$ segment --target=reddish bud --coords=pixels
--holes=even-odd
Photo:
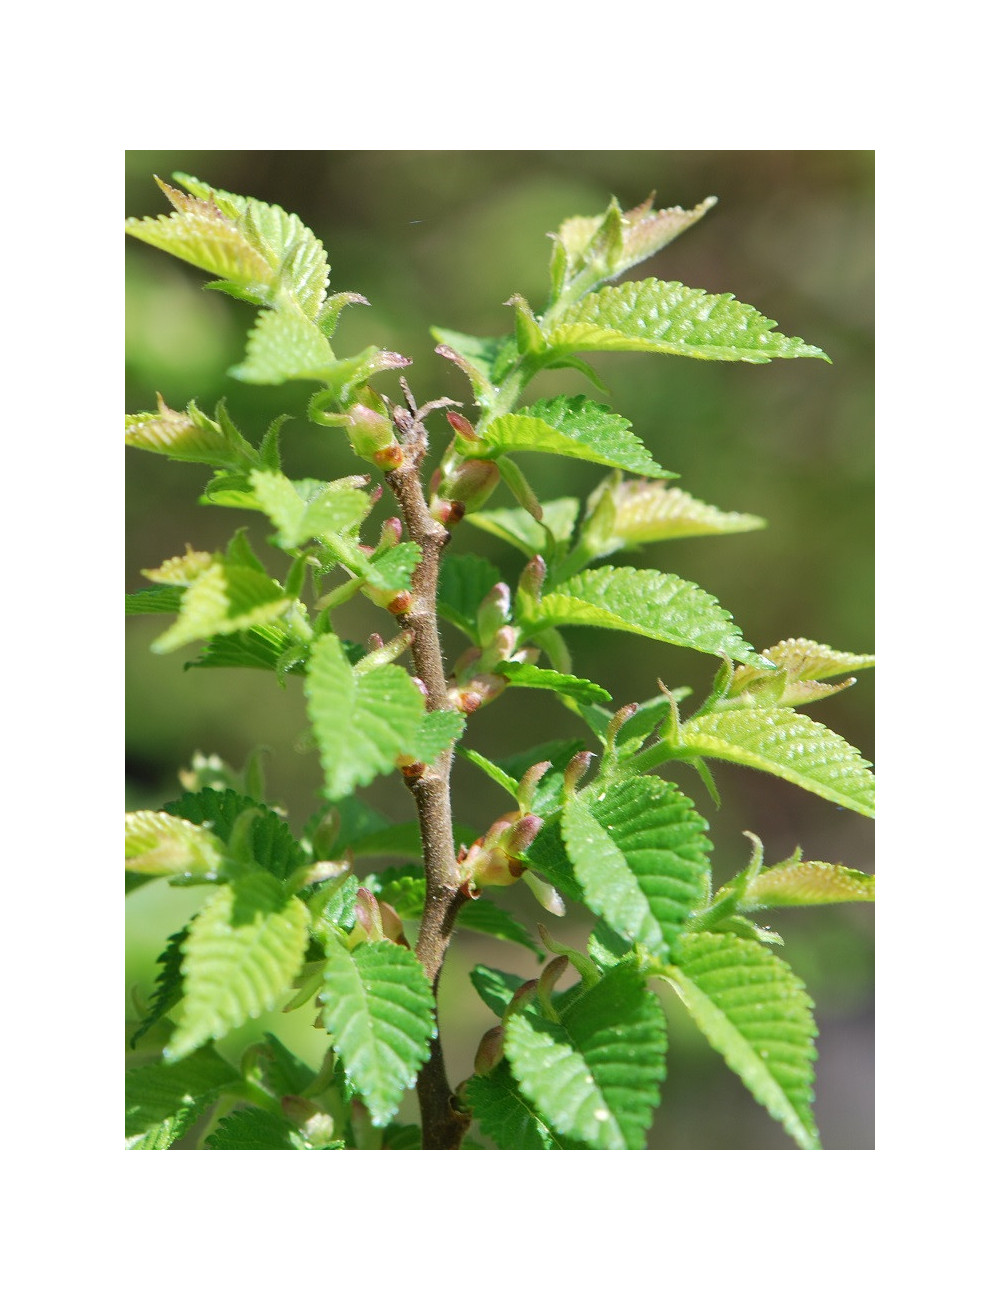
[[[485,1075],[492,1071],[500,1062],[503,1058],[503,1042],[504,1030],[503,1026],[498,1024],[487,1031],[482,1038],[476,1052],[474,1062],[474,1070],[477,1075]]]
[[[633,716],[638,710],[638,703],[631,703],[622,707],[615,713],[608,726],[607,737],[609,745],[613,743],[618,732],[625,722]]]
[[[403,463],[405,456],[402,448],[397,442],[388,446],[374,451],[370,458],[379,468],[385,471],[389,471],[399,468]]]
[[[467,442],[477,442],[481,441],[472,424],[466,417],[456,412],[450,411],[445,414],[448,422],[459,437]]]
[[[519,591],[533,602],[540,601],[547,571],[547,567],[541,555],[536,554],[527,564],[522,571],[519,581]]]
[[[529,809],[536,793],[540,780],[552,766],[551,761],[542,761],[529,768],[522,777],[518,786],[517,795],[519,807],[522,811]]]
[[[529,1005],[535,998],[538,986],[538,979],[533,979],[523,984],[516,990],[502,1016],[504,1024],[513,1015],[521,1011]]]
[[[372,632],[368,638],[367,645],[369,652],[374,651],[383,647],[384,643],[382,637],[376,632]]]
[[[572,758],[567,766],[564,776],[564,793],[567,798],[574,792],[577,785],[587,772],[592,761],[596,756],[594,752],[588,751],[581,751]]]
[[[388,613],[394,616],[398,616],[408,611],[412,606],[414,599],[412,592],[403,591],[389,601],[385,607]]]
[[[410,946],[405,936],[402,919],[393,907],[381,899],[376,899],[380,915],[384,937],[406,948]]]

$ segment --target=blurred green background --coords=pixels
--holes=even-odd
[[[360,291],[372,306],[347,308],[334,343],[342,356],[374,342],[414,358],[406,376],[419,402],[445,394],[470,401],[463,376],[434,354],[431,324],[473,334],[505,334],[513,317],[503,300],[518,291],[538,310],[546,298],[550,233],[568,216],[602,212],[612,194],[631,207],[655,190],[658,206],[691,206],[714,193],[720,204],[694,228],[633,272],[734,295],[776,321],[780,330],[822,347],[832,359],[749,366],[624,354],[589,356],[612,393],[607,398],[570,370],[540,376],[526,397],[582,391],[620,411],[686,491],[721,508],[763,515],[770,527],[744,535],[657,544],[617,560],[676,572],[714,594],[757,648],[799,635],[859,653],[874,649],[874,154],[860,151],[389,151],[133,151],[126,154],[126,214],[143,217],[168,209],[152,178],[179,171],[297,212],[325,244],[331,264],[331,291]],[[158,657],[148,648],[163,618],[130,619],[126,632],[126,796],[129,807],[155,807],[180,793],[177,775],[198,748],[240,767],[254,746],[268,744],[268,798],[285,806],[296,830],[317,804],[321,781],[316,755],[305,746],[301,678],[282,690],[271,677],[248,670],[181,671],[189,652]],[[279,411],[293,412],[282,441],[287,473],[332,478],[360,469],[341,438],[305,422],[306,383],[275,389],[237,384],[224,373],[241,358],[253,308],[202,290],[205,275],[131,239],[126,248],[126,398],[128,411],[153,409],[158,390],[175,409],[194,397],[206,411],[223,395],[238,426],[254,442]],[[840,906],[773,914],[788,959],[815,997],[820,1030],[816,1112],[827,1148],[873,1147],[873,908]],[[762,837],[768,863],[801,846],[806,857],[873,871],[873,828],[868,821],[764,775],[715,767],[724,807],[714,811],[690,770],[668,768],[711,820],[716,879],[723,880],[746,864],[746,829]],[[662,1110],[649,1139],[652,1148],[781,1148],[792,1144],[690,1027],[681,1008],[667,1002],[671,1044]],[[208,470],[133,451],[126,458],[126,586],[144,586],[140,571],[184,550],[223,547],[236,527],[247,523],[258,554],[267,555],[266,521],[196,503]],[[655,694],[657,678],[705,693],[715,668],[709,658],[637,638],[578,630],[568,636],[578,673],[604,683],[619,704]],[[476,960],[531,976],[538,971],[529,953],[460,933],[442,979],[443,1040],[452,1084],[470,1075],[475,1046],[492,1019],[465,974]],[[467,744],[497,758],[558,736],[587,738],[582,724],[544,692],[511,692],[469,721]],[[200,904],[201,892],[150,884],[127,898],[126,988],[149,994],[162,941]],[[869,672],[852,689],[809,711],[872,758],[875,680]],[[589,492],[602,476],[601,468],[538,455],[520,460],[540,498]],[[506,797],[475,769],[456,768],[455,816],[482,829],[506,807]],[[520,555],[469,525],[458,529],[452,547],[487,554],[513,585]],[[358,600],[342,611],[337,630],[355,639],[395,630],[390,619]],[[266,1017],[303,1056],[318,1060],[324,1039],[304,1018]],[[369,801],[394,818],[413,818],[406,792],[386,778],[369,788]],[[543,915],[524,889],[502,899],[532,927]],[[450,432],[442,417],[432,417],[433,452],[443,450]],[[570,943],[586,934],[572,910],[559,930]],[[259,1031],[256,1025],[222,1044],[230,1056]],[[396,399],[396,378],[388,373],[375,386]],[[502,488],[489,504],[509,504]]]

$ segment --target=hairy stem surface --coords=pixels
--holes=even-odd
[[[426,435],[418,412],[395,408],[394,419],[401,433],[405,454],[404,464],[386,474],[386,479],[399,504],[408,535],[421,546],[421,557],[412,579],[412,604],[396,616],[401,627],[414,633],[411,652],[416,672],[427,689],[427,707],[432,710],[450,708],[437,621],[437,593],[441,551],[450,539],[448,531],[430,515],[418,473],[426,446]],[[420,765],[405,776],[415,800],[421,832],[427,897],[415,951],[436,994],[440,973],[457,912],[465,899],[458,889],[459,875],[455,856],[450,789],[453,750],[449,747],[435,765]],[[454,1107],[452,1090],[447,1080],[439,1034],[430,1042],[431,1054],[416,1081],[425,1149],[457,1149],[470,1120]]]

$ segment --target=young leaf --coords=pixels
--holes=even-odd
[[[482,530],[502,538],[531,558],[539,553],[548,560],[560,546],[569,542],[581,503],[575,498],[558,498],[552,501],[541,503],[543,521],[537,522],[525,509],[518,507],[476,511],[466,516],[469,522]]]
[[[164,1054],[167,1061],[178,1061],[207,1041],[218,1038],[277,1005],[301,967],[308,937],[309,912],[298,898],[286,899],[282,886],[272,875],[255,870],[218,889],[191,924],[183,949],[184,996],[177,1010],[177,1027]]]
[[[277,310],[266,310],[260,313],[249,335],[246,355],[243,361],[230,369],[229,373],[235,378],[247,383],[264,384],[279,384],[292,380],[313,380],[327,383],[339,376],[339,366],[324,332],[292,304],[288,304]]]
[[[329,533],[340,535],[354,530],[370,511],[371,503],[367,494],[352,485],[351,480],[320,483],[310,479],[294,482],[278,472],[256,469],[249,476],[259,505],[276,527],[278,544],[287,551],[299,546],[312,537],[321,537]]]
[[[666,1029],[662,1008],[632,961],[623,961],[570,1004],[559,1026],[530,1013],[516,1012],[506,1024],[504,1051],[520,1088],[556,1131],[598,1149],[641,1149],[659,1097],[659,1083],[665,1076]]]
[[[435,1036],[434,996],[420,963],[411,952],[388,940],[363,944],[351,952],[334,936],[327,943],[327,959],[322,996],[324,1022],[347,1076],[365,1100],[375,1126],[385,1126],[395,1115],[404,1092],[414,1085],[419,1067],[429,1056],[429,1040]]]
[[[747,886],[740,903],[740,911],[748,911],[764,907],[807,906],[841,902],[874,901],[875,889],[874,877],[838,864],[815,862],[791,861],[762,872]]]
[[[853,684],[855,679],[851,677],[834,684],[825,683],[822,679],[875,666],[875,656],[835,651],[831,647],[803,638],[785,639],[760,653],[784,672],[784,684],[775,703],[783,707],[795,707],[834,694]],[[755,699],[758,692],[765,688],[765,675],[755,669],[742,666],[735,671],[727,691],[727,700],[739,705],[762,703],[762,699]]]
[[[158,410],[154,413],[142,413],[126,416],[125,445],[167,455],[174,460],[208,464],[215,467],[242,468],[258,459],[255,450],[238,435],[230,422],[228,428],[209,419],[191,402],[185,412],[173,411],[158,393]]]
[[[166,653],[194,640],[237,631],[259,624],[271,623],[294,604],[277,582],[251,567],[229,564],[217,558],[183,592],[180,616],[169,629],[151,644],[155,653]]]
[[[680,577],[655,571],[607,566],[577,574],[545,596],[520,621],[526,640],[535,629],[553,626],[578,625],[627,631],[662,641],[753,664],[766,664],[743,638],[727,611],[721,609],[713,596]]]
[[[599,486],[588,501],[587,520],[582,529],[581,547],[590,559],[599,558],[622,549],[638,549],[651,542],[687,537],[743,532],[765,527],[765,520],[753,515],[721,511],[694,498],[679,488],[668,488],[661,482],[623,479],[616,473]]]
[[[125,820],[125,856],[127,870],[152,875],[202,874],[214,877],[221,864],[226,846],[205,828],[164,812],[139,811],[127,813]]]
[[[452,710],[436,710],[424,715],[419,722],[415,742],[409,756],[416,762],[435,763],[445,749],[452,745],[464,732],[466,721],[462,714]]]
[[[400,756],[414,753],[425,713],[423,695],[403,668],[388,663],[360,675],[355,673],[337,637],[327,634],[314,643],[306,678],[307,710],[317,738],[326,781],[325,792],[333,800],[351,792],[355,787],[369,784],[376,776],[392,772]]]
[[[718,1051],[755,1097],[803,1149],[818,1149],[820,1142],[812,1112],[815,1023],[811,1013],[812,1003],[802,984],[786,964],[766,948],[756,942],[725,933],[702,933],[685,936],[675,954],[675,963],[663,972],[712,1046]]]
[[[568,802],[562,817],[562,835],[587,905],[629,943],[642,943],[655,954],[666,956],[690,915],[703,896],[709,869],[707,827],[689,799],[675,787],[657,779],[630,778],[597,795],[588,790]]]
[[[539,957],[543,956],[542,950],[523,924],[488,898],[482,897],[466,903],[459,912],[455,922],[456,929],[464,929],[523,946]],[[392,869],[371,875],[362,883],[396,910],[402,919],[418,919],[422,914],[425,900],[426,886],[423,876],[410,874],[404,869]],[[417,854],[421,850],[418,841]]]
[[[704,215],[717,201],[715,197],[709,197],[691,211],[676,207],[654,210],[652,194],[645,202],[622,214],[615,199],[605,213],[595,217],[572,217],[562,222],[555,238],[557,247],[561,246],[564,254],[565,271],[552,286],[555,295],[565,283],[587,266],[602,274],[601,278],[615,277],[659,251]]]
[[[160,969],[157,974],[154,992],[146,1014],[135,1029],[128,1045],[134,1049],[138,1041],[164,1016],[175,1006],[182,993],[182,946],[187,936],[187,926],[169,937],[166,946],[157,959]]]
[[[506,1061],[502,1062],[487,1074],[470,1078],[465,1085],[465,1097],[483,1132],[492,1139],[500,1150],[570,1150],[586,1149],[584,1145],[560,1134],[547,1122],[519,1088]]]
[[[773,774],[837,804],[874,818],[874,779],[869,761],[837,734],[816,721],[785,708],[766,709],[746,708],[709,713],[691,718],[680,727],[680,741],[684,757],[699,756],[726,760]],[[656,745],[632,762],[644,763],[658,751]]]
[[[780,358],[814,357],[830,360],[821,349],[775,332],[773,322],[729,294],[714,295],[673,282],[650,279],[607,287],[588,295],[559,315],[546,335],[547,346],[558,351],[644,351],[673,354],[701,359],[763,363]]]
[[[501,416],[487,423],[480,432],[481,437],[494,453],[547,452],[662,478],[675,476],[661,468],[631,429],[630,421],[584,396],[558,396],[537,402],[515,413]]]

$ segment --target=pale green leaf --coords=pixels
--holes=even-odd
[[[540,401],[515,413],[501,416],[487,423],[479,434],[494,453],[547,452],[659,477],[672,477],[653,458],[631,429],[630,421],[584,396],[569,397],[563,395]]]
[[[311,380],[326,382],[338,373],[336,359],[323,332],[297,308],[290,304],[278,310],[266,310],[260,313],[249,335],[246,355],[244,361],[230,369],[229,374],[243,382],[261,384],[279,384],[291,380]]]
[[[360,675],[356,674],[336,636],[326,635],[315,641],[306,674],[307,709],[319,747],[327,797],[336,799],[394,769],[400,756],[413,753],[425,715],[423,695],[404,669],[394,664],[382,665]]]
[[[740,909],[748,911],[763,907],[807,906],[844,902],[875,901],[875,880],[873,876],[834,863],[793,861],[776,866],[757,875],[747,887],[740,902]]]
[[[432,764],[436,762],[444,750],[453,744],[465,731],[466,721],[463,715],[453,710],[435,710],[424,715],[418,726],[415,742],[410,755],[414,761]]]
[[[206,202],[199,209],[153,217],[128,219],[125,224],[126,233],[231,283],[261,302],[267,301],[273,273],[266,257],[238,227],[236,222]]]
[[[176,1013],[177,1027],[165,1052],[166,1060],[179,1060],[208,1040],[216,1039],[278,1005],[301,967],[308,937],[309,913],[301,899],[286,898],[281,883],[265,872],[252,872],[216,890],[190,926],[183,948],[184,994]]]
[[[191,584],[183,594],[179,619],[151,645],[155,653],[166,653],[194,640],[241,630],[259,624],[271,623],[294,603],[276,582],[252,567],[230,564],[216,558]]]
[[[667,488],[664,483],[639,480],[623,480],[616,474],[598,487],[588,502],[588,519],[582,531],[581,544],[591,558],[598,558],[622,549],[636,549],[649,543],[680,538],[743,532],[765,527],[765,521],[757,516],[735,512],[724,512],[698,500],[678,488]]]
[[[216,836],[204,828],[165,812],[139,811],[125,814],[125,856],[127,870],[152,875],[202,874],[214,876],[221,864],[225,846]]]
[[[126,415],[125,445],[166,455],[173,460],[207,464],[216,467],[239,468],[256,458],[256,452],[244,440],[227,432],[223,427],[200,412],[192,402],[184,412],[172,410],[158,394],[158,411]]]
[[[503,1050],[521,1089],[555,1130],[597,1149],[641,1149],[659,1099],[659,1084],[665,1076],[666,1032],[662,1008],[633,963],[625,960],[567,1006],[559,1026],[531,1013],[516,1012],[507,1022]]]
[[[488,898],[481,897],[464,903],[458,912],[455,922],[456,928],[480,933],[525,947],[541,958],[544,953],[522,923]],[[401,919],[419,919],[423,912],[427,886],[423,876],[413,874],[405,868],[384,870],[368,876],[363,884],[397,911]],[[474,832],[468,834],[468,828],[456,827],[456,839],[470,842],[477,837]],[[420,856],[422,851],[418,831],[415,856]]]
[[[690,800],[675,787],[655,778],[630,778],[596,794],[588,789],[568,802],[562,817],[562,836],[588,906],[628,942],[644,944],[655,954],[665,956],[703,896],[709,871],[707,827]]]
[[[649,279],[607,287],[588,295],[561,314],[547,333],[547,345],[558,351],[644,351],[674,354],[702,359],[763,363],[780,358],[815,357],[829,360],[821,349],[775,332],[773,322],[729,294],[714,295],[673,282]]]
[[[875,656],[836,651],[827,645],[803,638],[791,638],[762,651],[762,656],[784,671],[784,680],[779,697],[773,702],[785,707],[793,707],[835,694],[853,684],[856,679],[852,677],[832,685],[822,680],[844,673],[851,673],[875,666]],[[758,691],[767,691],[766,679],[772,676],[744,666],[737,669],[727,691],[727,700],[742,705],[753,702]]]
[[[423,968],[412,952],[388,941],[360,945],[351,953],[334,936],[328,943],[324,983],[320,998],[323,1005],[323,1020],[349,1080],[364,1098],[375,1126],[384,1126],[395,1116],[404,1092],[415,1084],[417,1072],[429,1055],[429,1041],[435,1036],[434,997]]]
[[[543,598],[520,623],[528,638],[533,629],[553,626],[578,625],[626,631],[719,656],[726,655],[739,662],[760,663],[760,659],[715,598],[692,583],[674,575],[647,570],[607,566],[578,573]]]
[[[527,511],[520,507],[476,511],[464,517],[473,525],[510,543],[530,558],[537,554],[549,559],[556,548],[570,540],[580,506],[578,498],[559,498],[542,504],[542,523],[537,522]]]
[[[465,1083],[465,1095],[474,1117],[484,1133],[502,1150],[547,1150],[586,1149],[584,1145],[560,1134],[547,1122],[519,1088],[506,1061],[501,1061],[492,1071],[483,1076],[475,1075]]]
[[[566,253],[568,278],[583,265],[590,265],[603,273],[602,278],[614,277],[655,254],[701,218],[718,201],[711,196],[690,211],[679,207],[657,210],[652,208],[653,195],[644,202],[628,212],[621,213],[615,200],[607,212],[595,217],[572,217],[562,222],[556,236]],[[613,228],[616,238],[608,238],[609,216],[618,217]]]
[[[817,1149],[820,1144],[812,1109],[816,1027],[811,1013],[812,1003],[801,982],[784,962],[761,944],[729,934],[702,933],[687,935],[680,943],[675,963],[664,972],[702,1032],[755,1097],[803,1149]]]
[[[680,744],[684,758],[693,755],[730,761],[778,776],[838,805],[874,818],[874,782],[870,762],[845,740],[819,722],[784,708],[764,709],[748,708],[709,713],[691,718],[680,727]]]
[[[326,484],[319,484],[311,480],[293,481],[278,472],[254,469],[250,477],[258,504],[278,529],[277,543],[286,550],[299,546],[312,537],[346,533],[358,526],[372,508],[369,496],[348,482],[336,481]]]

